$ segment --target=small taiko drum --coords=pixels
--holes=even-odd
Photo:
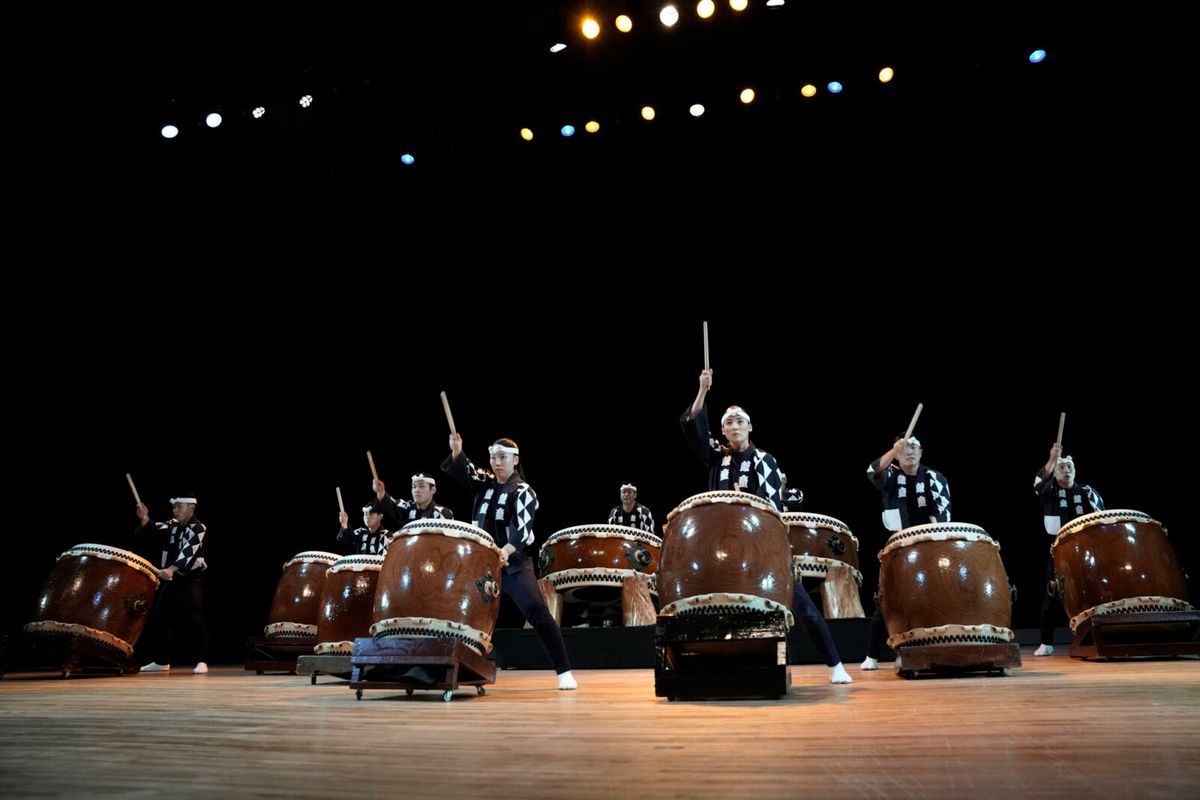
[[[629,526],[598,524],[572,527],[558,531],[550,537],[540,549],[539,562],[542,576],[552,582],[556,590],[568,601],[596,602],[619,601],[624,578],[641,573],[650,576],[650,593],[656,593],[653,576],[657,571],[663,541],[657,536]]]
[[[355,638],[368,637],[373,618],[375,596],[379,574],[385,557],[381,555],[360,554],[341,558],[329,567],[325,574],[316,633],[317,643],[313,650],[319,654],[351,654]]]
[[[129,551],[98,544],[78,544],[60,555],[45,584],[34,614],[35,619],[24,627],[25,631],[39,633],[67,633],[77,635],[118,651],[127,658],[133,655],[133,648],[147,620],[159,582],[156,570],[150,562]]]
[[[663,614],[712,613],[731,610],[750,611],[784,611],[790,626],[793,585],[792,555],[787,528],[780,514],[770,503],[754,494],[730,491],[714,491],[692,496],[668,515],[657,581]]]
[[[401,637],[455,638],[481,654],[492,650],[491,637],[498,617],[502,575],[501,552],[489,534],[472,524],[452,520],[427,519],[409,522],[391,538],[378,580],[373,615],[376,621],[369,629],[374,638]]]
[[[305,551],[298,554],[284,564],[270,612],[269,623],[264,629],[264,636],[274,638],[302,638],[316,635],[326,571],[342,557],[334,553],[322,551]]]
[[[1186,578],[1162,524],[1144,513],[1135,510],[1115,509],[1086,514],[1062,526],[1051,548],[1056,575],[1072,630],[1094,614],[1191,610]]]
[[[879,555],[881,608],[889,631],[888,645],[893,648],[923,645],[1007,644],[1015,638],[1011,626],[1011,598],[1008,578],[999,554],[1000,545],[981,527],[962,523],[938,523],[913,526],[893,534]]]
[[[797,572],[799,576],[825,579],[831,565],[839,563],[846,564],[851,568],[857,584],[861,587],[862,581],[858,556],[859,542],[846,524],[835,518],[818,514],[789,512],[781,515],[788,528],[788,535]]]

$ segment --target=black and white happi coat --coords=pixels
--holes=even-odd
[[[1063,488],[1052,476],[1044,480],[1039,473],[1035,478],[1034,491],[1043,504],[1045,531],[1052,536],[1057,536],[1061,526],[1076,518],[1105,508],[1102,498],[1092,487],[1075,482],[1070,488]]]
[[[383,502],[387,508],[386,515],[390,524],[397,529],[409,522],[421,519],[454,519],[453,512],[448,508],[432,502],[427,509],[420,509],[415,503],[408,500],[385,496]]]
[[[653,517],[651,511],[643,505],[635,503],[632,511],[627,514],[621,504],[616,507],[609,513],[608,524],[619,525],[631,527],[655,534]]]
[[[174,518],[167,522],[150,522],[138,530],[138,534],[151,533],[162,549],[158,567],[163,570],[175,565],[177,574],[188,575],[196,575],[202,573],[207,567],[205,556],[207,537],[207,530],[205,525],[194,516],[187,525],[182,525]]]
[[[687,441],[697,455],[709,468],[709,491],[732,490],[735,485],[741,490],[756,494],[769,502],[778,509],[782,510],[781,494],[782,478],[780,468],[772,455],[755,447],[752,442],[745,451],[737,451],[726,445],[719,444],[710,431],[706,405],[693,420],[688,418],[690,407],[686,409],[680,420]]]
[[[341,528],[337,536],[337,542],[355,545],[357,554],[386,555],[389,539],[392,533],[381,526],[378,530],[373,533],[366,527],[360,527],[352,530],[348,528]]]
[[[877,460],[867,466],[867,477],[883,494],[883,506],[882,519],[885,529],[893,532],[916,525],[929,524],[933,515],[939,523],[951,522],[951,505],[949,485],[945,476],[920,464],[915,475],[910,476],[893,463],[881,472],[876,472]]]
[[[502,548],[507,544],[512,544],[516,551],[508,557],[507,573],[515,573],[523,567],[527,560],[524,549],[535,541],[532,523],[539,504],[535,493],[529,485],[520,479],[519,473],[514,472],[506,482],[500,483],[493,473],[477,467],[462,453],[453,460],[448,458],[442,465],[443,471],[452,476],[475,494],[471,520],[473,524],[491,535],[497,546]]]

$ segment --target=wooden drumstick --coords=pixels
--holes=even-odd
[[[704,362],[704,369],[710,369],[709,344],[708,331],[708,325],[706,320],[703,324]]]
[[[444,410],[451,434],[455,434],[457,432],[448,400],[446,392],[442,391],[440,395]]]
[[[923,409],[923,403],[918,403],[917,407],[906,431],[904,438],[906,442],[911,436],[920,415]]]
[[[339,508],[340,513],[344,514],[345,512],[344,504],[342,494],[340,490],[340,486],[335,487],[336,491]]]
[[[378,476],[375,464],[373,460],[372,453],[368,449],[367,454],[368,460],[373,477],[374,480],[378,481]]]
[[[127,472],[126,477],[134,498],[137,505],[142,505],[138,492],[131,476],[132,475]]]
[[[1056,443],[1061,447],[1065,422],[1065,412],[1061,412]]]

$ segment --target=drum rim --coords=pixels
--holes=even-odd
[[[341,558],[330,567],[326,574],[340,573],[346,571],[362,572],[367,571],[380,571],[386,556],[371,554],[357,554]]]
[[[551,535],[539,549],[539,553],[555,543],[563,541],[571,541],[588,536],[592,538],[633,538],[661,548],[663,539],[653,534],[634,527],[608,524],[574,526],[562,529]]]
[[[151,578],[157,587],[159,580],[157,570],[150,561],[132,552],[111,546],[93,543],[82,543],[73,546],[59,555],[57,560],[70,556],[90,556],[122,562]]]
[[[971,624],[959,623],[952,623],[939,626],[914,628],[888,637],[887,644],[891,648],[924,644],[946,646],[957,646],[979,644],[994,644],[990,640],[996,638],[1005,640],[1001,644],[1015,641],[1015,634],[1011,628],[984,623]],[[959,637],[967,640],[959,642],[924,642],[925,639],[937,639],[947,637]]]
[[[804,512],[783,512],[781,516],[784,522],[790,527],[793,521],[800,522],[826,520],[832,521],[835,525],[824,525],[820,524],[812,526],[829,529],[839,533],[845,533],[858,547],[859,543],[857,538],[852,532],[848,525],[839,519],[826,515]]]
[[[379,631],[391,629],[418,628],[441,632],[443,636],[429,636],[425,638],[453,638],[461,641],[481,655],[491,652],[493,648],[491,635],[468,624],[440,618],[426,617],[398,616],[377,621],[370,626],[369,633],[374,638],[390,638],[403,636],[399,633],[379,635]],[[410,636],[420,636],[420,634],[406,634]]]
[[[988,541],[999,550],[1000,546],[998,541],[991,537],[983,527],[969,523],[948,522],[950,523],[928,523],[901,529],[890,536],[877,557],[880,558],[893,550],[923,541],[941,541],[952,540],[944,534],[954,533],[967,534],[967,541]]]
[[[23,628],[24,632],[37,633],[65,633],[77,635],[118,650],[127,658],[133,656],[133,645],[109,632],[87,626],[80,623],[70,623],[53,620],[40,620],[28,623]]]
[[[816,577],[823,578],[827,577],[829,566],[840,565],[850,569],[857,585],[861,588],[863,581],[863,574],[856,568],[847,562],[832,558],[820,556],[802,555],[793,555],[793,564],[802,577]],[[807,572],[803,570],[806,566],[810,568]]]
[[[308,550],[300,552],[284,563],[282,568],[285,569],[295,563],[326,563],[330,566],[345,556],[327,551]]]
[[[789,629],[794,626],[794,616],[791,608],[775,600],[746,592],[712,592],[703,594],[682,597],[664,606],[659,612],[660,616],[675,614],[700,613],[706,608],[714,606],[733,606],[754,610],[785,612],[786,624]]]
[[[1112,509],[1093,512],[1076,518],[1061,526],[1051,547],[1052,550],[1063,540],[1095,524],[1119,524],[1125,522],[1137,522],[1155,525],[1162,530],[1164,535],[1168,533],[1163,524],[1146,513],[1131,509]]]
[[[647,577],[651,594],[657,596],[657,579],[655,573],[647,573],[625,568],[592,567],[588,568],[573,568],[547,573],[543,578],[551,581],[556,590],[572,590],[578,588],[619,588],[625,578],[640,575]]]
[[[462,538],[474,540],[478,543],[489,548],[499,556],[502,552],[501,548],[497,546],[493,537],[484,530],[473,524],[456,520],[447,520],[423,519],[409,522],[389,537],[389,553],[391,549],[391,543],[401,536],[413,536],[425,533],[436,533],[452,538]]]
[[[667,525],[677,516],[698,506],[721,503],[729,505],[748,505],[760,510],[770,512],[782,521],[781,512],[769,501],[754,493],[744,491],[722,490],[716,490],[693,495],[680,503],[666,518]]]
[[[1070,618],[1070,628],[1074,632],[1079,624],[1094,616],[1120,612],[1126,609],[1135,609],[1139,607],[1149,608],[1151,613],[1159,612],[1186,611],[1196,610],[1188,601],[1177,598],[1155,595],[1139,595],[1104,602],[1086,609]]]

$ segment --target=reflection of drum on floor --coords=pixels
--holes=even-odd
[[[469,523],[447,520],[418,520],[407,524],[391,538],[378,579],[370,635],[377,639],[393,637],[412,638],[454,638],[481,655],[492,649],[491,639],[498,615],[503,570],[500,565],[501,551],[485,531]]]
[[[131,552],[99,544],[78,544],[60,555],[46,582],[34,613],[35,619],[23,627],[26,632],[52,634],[73,634],[116,651],[127,658],[132,656],[133,648],[147,620],[159,582],[157,572],[151,563]]]
[[[305,551],[298,554],[284,564],[270,612],[268,625],[264,629],[264,636],[272,638],[295,638],[312,637],[316,635],[326,571],[342,557],[337,554],[323,551]]]
[[[319,654],[351,654],[355,638],[367,637],[372,623],[377,582],[384,559],[381,555],[360,554],[342,558],[331,565],[325,575],[317,627],[315,652]]]
[[[980,527],[961,523],[939,523],[910,527],[893,534],[879,555],[881,606],[889,632],[888,645],[894,649],[909,646],[1001,645],[1012,642],[1010,586],[999,553],[999,544]]]
[[[1138,510],[1114,509],[1084,515],[1062,526],[1051,548],[1056,576],[1072,630],[1095,615],[1126,613],[1156,613],[1194,610],[1188,601],[1187,580],[1161,523]]]
[[[793,583],[792,553],[785,524],[780,514],[770,503],[755,495],[743,492],[714,491],[692,496],[668,515],[658,575],[658,594],[663,606],[661,614],[720,613],[730,611],[784,611],[790,627]]]
[[[572,527],[553,533],[539,551],[539,566],[543,576],[572,608],[595,625],[597,619],[607,620],[620,614],[624,626],[652,624],[655,615],[651,595],[656,594],[655,578],[662,542],[658,536],[628,526],[597,524]]]
[[[797,580],[807,578],[819,584],[826,619],[865,617],[858,591],[864,578],[858,568],[859,543],[846,524],[835,518],[817,514],[789,512],[781,515],[787,526]]]

